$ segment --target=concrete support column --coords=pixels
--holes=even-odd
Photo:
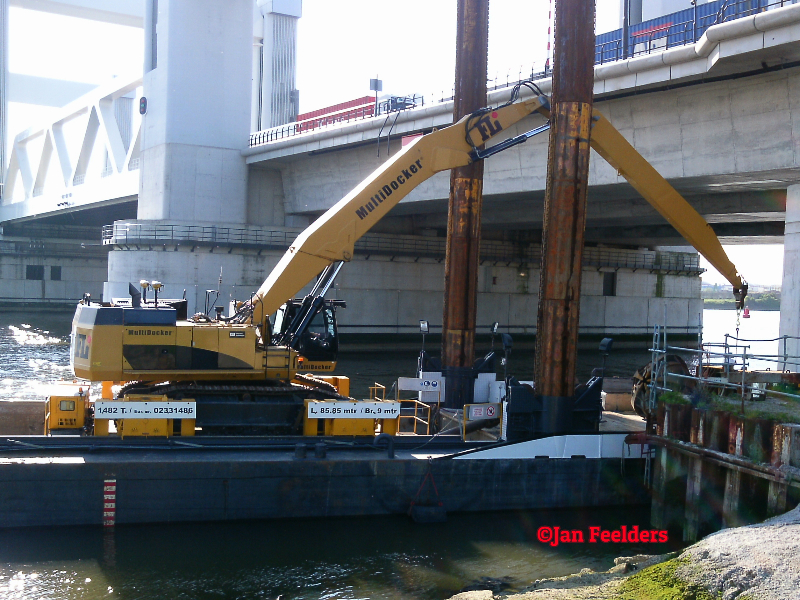
[[[787,188],[784,246],[783,274],[781,292],[781,307],[779,335],[800,337],[800,185],[792,185]],[[800,356],[800,340],[795,339],[786,341],[786,353],[790,356]],[[786,364],[785,369],[794,372],[800,372],[800,365],[794,364]],[[779,347],[779,353],[784,351],[782,343]],[[799,361],[790,359],[789,363]]]
[[[296,87],[297,21],[302,15],[302,0],[256,0],[263,17],[263,38],[262,53],[261,108],[259,129],[266,129],[282,125],[296,120],[299,103],[299,95]]]
[[[251,77],[253,25],[252,0],[159,0],[150,4],[150,19],[155,45],[148,54],[152,69],[144,75],[144,95],[147,99],[147,114],[143,117],[140,189],[138,219],[181,221],[195,223],[246,223],[247,166],[240,151],[246,146],[250,130]]]
[[[144,33],[144,59],[143,72],[148,73],[157,67],[157,36],[158,14],[158,0],[145,0]]]

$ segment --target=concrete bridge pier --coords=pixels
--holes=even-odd
[[[789,336],[800,337],[800,183],[787,187],[784,244],[783,274],[781,292],[781,306],[779,336]],[[800,339],[789,339],[786,343],[786,355],[791,356],[800,356]],[[800,365],[791,363],[784,366],[789,371],[796,372],[800,371]]]
[[[148,109],[143,119],[141,165],[138,218],[149,220],[167,219],[195,224],[227,222],[246,223],[247,167],[241,153],[241,145],[250,133],[250,121],[253,8],[251,0],[159,0],[150,30],[156,39],[146,40],[146,46],[153,49],[148,53],[143,84]]]

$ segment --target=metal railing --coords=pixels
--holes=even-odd
[[[605,337],[611,335],[645,338],[652,333],[652,327],[648,325],[594,325],[579,325],[579,333],[584,336],[590,336]],[[340,333],[347,334],[352,330],[361,333],[366,330],[374,332],[393,332],[401,334],[410,333],[419,334],[419,324],[398,324],[390,323],[382,324],[378,323],[362,324],[355,323],[347,324],[339,323],[338,328]],[[537,323],[522,323],[502,327],[503,332],[522,335],[535,335],[537,331]],[[700,327],[695,325],[686,325],[684,326],[672,326],[670,330],[672,334],[684,338],[696,338],[700,332]],[[490,330],[490,324],[478,324],[475,329],[479,334]],[[441,330],[441,324],[429,324],[431,334],[436,330]]]
[[[13,224],[15,223],[7,224],[3,227],[3,234],[7,236],[16,236],[37,239],[61,239],[82,240],[96,244],[102,240],[102,229],[100,226],[94,227],[90,226],[68,225],[28,223]]]
[[[98,258],[107,255],[108,249],[98,245],[56,244],[37,240],[25,241],[8,241],[2,240],[0,243],[0,255],[23,255],[46,256],[69,257],[89,257]]]
[[[401,411],[399,417],[400,426],[399,430],[403,433],[402,424],[405,421],[411,421],[411,429],[415,435],[430,435],[431,406],[416,399],[403,399],[398,396],[395,401],[401,403]],[[424,427],[424,432],[418,431],[418,427]],[[411,407],[403,407],[403,404],[411,404]],[[420,415],[425,414],[424,418]]]
[[[287,249],[299,232],[282,230],[236,228],[212,226],[153,223],[118,223],[103,226],[102,239],[104,245],[180,244],[189,243],[204,245],[216,245],[249,246],[267,249]]]
[[[651,350],[653,370],[650,383],[649,406],[651,411],[655,411],[658,394],[671,391],[668,381],[672,379],[682,382],[693,382],[702,389],[718,390],[721,394],[731,391],[739,395],[741,403],[740,412],[745,413],[744,401],[771,396],[800,400],[800,393],[791,393],[769,388],[772,383],[797,382],[797,375],[784,378],[789,369],[800,370],[800,357],[788,353],[788,340],[800,340],[800,337],[784,335],[776,338],[748,339],[725,333],[725,342],[701,343],[699,348],[688,348],[680,346],[672,346],[667,343],[667,327],[657,324],[653,329],[653,343]],[[687,374],[669,372],[666,356],[675,353],[689,355],[694,371]],[[753,351],[753,344],[776,343],[781,342],[778,354]],[[762,366],[771,365],[764,370],[753,370],[754,366]]]
[[[704,269],[700,267],[698,255],[693,253],[671,252],[652,252],[630,251],[600,248],[586,248],[584,251],[583,266],[590,266],[648,270],[655,272],[702,273]]]
[[[375,103],[344,109],[334,113],[322,115],[301,121],[252,133],[249,139],[249,147],[253,147],[317,130],[325,127],[369,119],[410,109],[425,106],[424,96],[414,94],[413,96],[397,97],[393,96],[377,103],[377,112]]]
[[[769,10],[794,4],[797,0],[780,0],[773,2],[766,0],[719,0],[702,4],[698,3],[688,9],[646,21],[628,28],[627,33],[622,29],[598,35],[595,54],[595,64],[601,64],[666,50],[670,48],[696,43],[709,28],[713,26]]]
[[[104,245],[136,246],[141,245],[221,245],[257,249],[285,251],[299,234],[299,230],[240,228],[178,224],[117,222],[103,227],[102,238]],[[583,262],[584,266],[680,273],[702,273],[697,254],[687,253],[649,252],[594,248],[585,248]],[[446,237],[413,237],[368,233],[356,242],[355,251],[361,255],[422,257],[443,260],[446,253]],[[488,240],[482,240],[480,261],[521,265],[525,268],[538,267],[541,261],[541,249],[538,245]]]

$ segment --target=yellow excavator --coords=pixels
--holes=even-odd
[[[343,398],[350,393],[336,378],[303,374],[309,371],[333,371],[338,343],[334,310],[344,303],[325,299],[325,294],[344,263],[352,259],[355,243],[413,189],[434,174],[484,159],[549,129],[549,124],[511,138],[506,133],[515,124],[536,111],[549,119],[549,100],[535,85],[528,83],[515,87],[507,104],[478,111],[452,125],[415,139],[387,161],[299,235],[259,289],[249,300],[235,304],[228,316],[203,314],[187,317],[185,301],[158,300],[159,283],[151,283],[155,298],[149,302],[131,284],[129,301],[101,303],[85,298],[77,307],[72,326],[71,359],[76,376],[95,382],[123,382],[118,400],[154,398],[170,401],[191,398],[196,404],[195,425],[205,433],[300,434],[304,402],[310,399]],[[707,222],[652,168],[598,110],[594,110],[591,146],[624,176],[639,193],[732,283],[737,303],[742,304],[748,289]],[[313,291],[301,300],[292,299],[318,274]],[[86,425],[91,425],[91,403],[87,403]],[[177,418],[172,425],[176,434],[182,430]],[[525,88],[533,93],[525,99],[519,98]],[[502,140],[487,147],[487,141]]]

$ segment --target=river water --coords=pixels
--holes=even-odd
[[[536,540],[538,528],[546,525],[587,531],[589,527],[649,526],[649,509],[530,512],[449,515],[447,524],[414,525],[405,517],[131,526],[119,526],[110,534],[98,527],[0,530],[0,599],[83,599],[106,598],[146,600],[161,598],[212,599],[354,599],[441,599],[476,584],[514,591],[539,578],[568,574],[584,568],[609,569],[615,556],[664,552],[678,547],[676,543],[651,545],[586,543],[552,547]],[[35,399],[45,397],[49,383],[70,377],[68,338],[71,314],[43,311],[0,314],[0,399]],[[352,377],[354,394],[363,395],[374,380],[386,385],[397,375],[413,375],[415,352],[344,354],[337,370]],[[741,321],[740,337],[777,337],[778,312],[753,312],[751,319]],[[736,328],[734,311],[704,311],[704,339],[718,341]],[[648,351],[612,351],[607,366],[610,375],[627,376],[650,359]],[[522,380],[531,378],[532,356],[525,352],[512,353],[508,368]],[[602,362],[598,352],[582,352],[580,374],[583,379]],[[758,348],[759,353],[777,353],[777,341]]]

